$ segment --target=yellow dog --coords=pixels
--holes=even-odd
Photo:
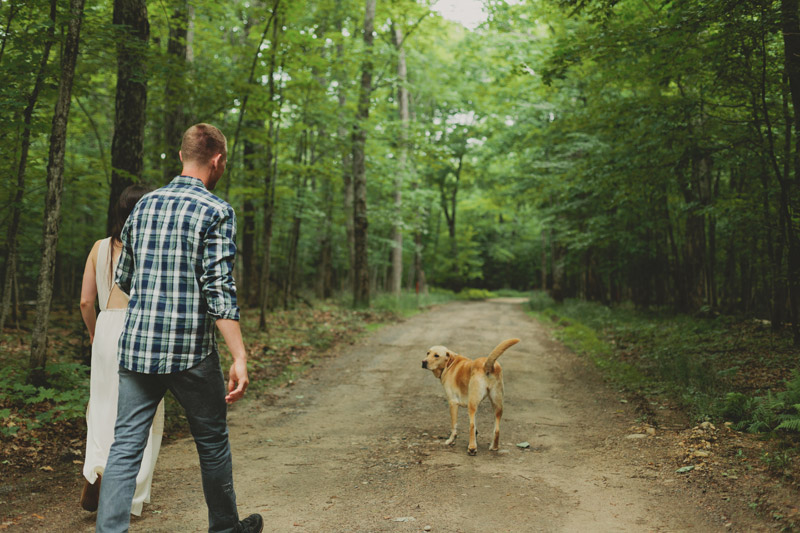
[[[448,398],[451,421],[451,434],[445,443],[449,445],[453,444],[457,435],[457,415],[459,406],[468,407],[470,426],[470,435],[468,449],[469,455],[475,455],[477,451],[475,417],[478,406],[487,395],[494,409],[495,415],[494,434],[490,450],[497,451],[499,444],[499,428],[503,410],[503,387],[502,369],[496,359],[509,348],[520,341],[516,337],[502,342],[487,356],[473,360],[457,354],[442,346],[433,346],[427,352],[426,358],[422,362],[422,368],[429,369],[442,384]]]

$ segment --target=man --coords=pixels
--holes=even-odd
[[[263,518],[256,513],[239,522],[232,478],[232,464],[226,419],[227,405],[241,399],[249,383],[246,365],[246,353],[241,334],[233,273],[235,250],[235,212],[229,204],[210,193],[225,171],[227,152],[226,138],[215,126],[197,123],[185,132],[179,154],[184,169],[171,183],[143,197],[132,211],[120,235],[123,247],[114,281],[130,296],[124,329],[119,341],[119,397],[115,436],[101,485],[96,531],[105,533],[128,531],[136,475],[156,408],[166,391],[170,389],[185,411],[200,459],[203,488],[208,509],[209,532],[261,533]],[[220,330],[233,356],[226,392],[214,332],[215,327]]]

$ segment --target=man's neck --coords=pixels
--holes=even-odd
[[[206,188],[210,190],[211,173],[210,169],[193,165],[184,165],[184,166],[181,172],[181,176],[186,176],[193,177],[198,179],[203,183]]]

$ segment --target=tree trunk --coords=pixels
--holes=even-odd
[[[541,268],[541,290],[546,292],[548,290],[547,283],[548,276],[547,257],[548,257],[547,252],[548,245],[547,238],[547,230],[542,230],[541,236],[542,238]]]
[[[295,162],[303,177],[298,177],[294,184],[295,192],[292,225],[289,240],[289,248],[287,256],[288,261],[284,286],[283,305],[284,309],[288,309],[294,289],[298,261],[299,245],[302,223],[304,196],[307,185],[307,173],[303,167],[309,163],[306,158],[308,139],[308,131],[304,130],[301,134]]]
[[[6,246],[6,262],[3,283],[2,301],[0,305],[0,332],[2,332],[11,304],[12,281],[16,273],[18,237],[22,210],[22,204],[25,188],[25,174],[30,143],[31,127],[32,120],[39,93],[45,80],[47,65],[54,38],[56,19],[56,0],[51,0],[50,7],[50,24],[41,59],[34,84],[28,99],[28,103],[23,114],[23,120],[24,124],[21,142],[21,153],[17,173],[17,183],[14,198]],[[9,26],[11,22],[11,15],[9,15]]]
[[[241,249],[242,259],[242,299],[245,305],[250,306],[257,302],[258,289],[255,262],[255,206],[252,198],[246,197],[243,202],[242,231],[241,229],[242,239]],[[256,145],[245,137],[243,149],[243,166],[245,170],[245,179],[249,184],[256,174],[256,168],[253,160],[256,152]],[[253,127],[257,127],[254,122]]]
[[[330,178],[326,176],[323,179],[323,197],[324,213],[323,226],[320,230],[320,248],[316,294],[319,299],[326,299],[330,298],[332,294],[333,272],[332,258],[333,254],[333,236],[332,232],[333,226],[333,189]]]
[[[167,49],[167,70],[165,84],[164,145],[163,177],[166,183],[180,173],[182,166],[178,154],[181,145],[183,133],[188,126],[183,105],[186,98],[187,34],[189,22],[187,0],[177,0],[169,24],[169,35]]]
[[[141,180],[143,169],[143,158],[144,130],[146,118],[147,82],[146,73],[149,27],[146,0],[114,0],[113,23],[123,27],[117,42],[117,76],[114,131],[112,142],[112,179],[108,210],[107,233],[111,232],[110,223],[112,211],[122,191],[128,186]]]
[[[354,208],[353,212],[354,226],[354,270],[353,302],[355,307],[368,307],[370,302],[369,283],[367,222],[367,189],[365,164],[366,126],[369,115],[373,73],[372,52],[374,40],[374,23],[376,0],[366,0],[363,37],[365,46],[365,54],[362,64],[362,73],[355,128],[353,136],[353,174]]]
[[[266,318],[269,306],[270,290],[271,248],[274,207],[275,185],[277,177],[278,147],[282,101],[282,91],[276,89],[274,77],[277,66],[277,48],[279,44],[280,29],[283,25],[280,20],[276,19],[272,27],[272,36],[270,46],[270,64],[268,76],[269,110],[268,139],[266,150],[266,154],[264,184],[265,188],[264,207],[264,216],[262,234],[262,259],[261,272],[259,330],[266,331]],[[275,0],[273,4],[273,15],[277,16],[276,12],[280,0]]]
[[[565,250],[560,244],[556,244],[556,240],[551,233],[550,246],[550,253],[552,264],[552,284],[551,295],[554,300],[559,303],[563,302],[565,297],[564,284],[564,264]],[[613,288],[612,290],[612,299],[613,297]]]
[[[12,282],[13,286],[13,298],[12,317],[14,322],[14,326],[16,330],[20,330],[20,306],[19,283],[19,277],[17,272],[15,270]]]
[[[456,279],[459,275],[458,250],[456,235],[456,223],[457,201],[460,179],[460,175],[463,165],[463,160],[465,152],[457,154],[458,159],[456,167],[453,172],[455,179],[455,183],[450,191],[447,190],[446,178],[448,174],[446,172],[442,177],[440,183],[440,198],[442,207],[448,227],[448,232],[450,239],[450,252],[452,260],[452,273]]]
[[[337,44],[336,49],[337,67],[335,73],[337,85],[337,94],[338,106],[337,110],[338,120],[337,135],[341,150],[343,208],[345,221],[346,242],[348,251],[348,266],[346,280],[347,284],[346,289],[352,291],[354,286],[354,278],[353,278],[355,259],[354,228],[353,216],[354,212],[353,203],[353,183],[352,140],[348,134],[346,104],[346,89],[348,81],[344,55],[344,41],[340,40]],[[338,35],[342,35],[344,14],[336,19],[336,27]],[[338,12],[343,13],[341,0],[337,0],[336,7]]]
[[[255,132],[259,128],[262,121],[257,118],[245,118],[248,100],[252,90],[257,87],[254,83],[255,71],[261,51],[270,29],[277,16],[277,6],[280,0],[276,0],[257,47],[253,55],[247,89],[243,96],[236,129],[234,133],[232,147],[229,152],[228,163],[231,173],[226,183],[226,196],[230,185],[233,180],[236,167],[235,162],[238,142],[243,122],[245,131],[243,154],[243,163],[245,183],[250,183],[256,176],[257,172],[254,160],[256,156],[256,146],[251,140],[251,132]],[[255,229],[256,207],[252,199],[248,196],[244,199],[243,206],[242,243],[242,260],[243,302],[250,307],[260,301],[261,292],[257,280],[257,274],[255,262]],[[243,33],[242,45],[246,45],[251,25],[249,18]],[[268,160],[266,172],[270,172],[271,168]],[[265,197],[270,193],[266,190]]]
[[[796,228],[791,213],[800,211],[800,190],[800,130],[800,20],[798,16],[798,0],[781,0],[781,15],[784,43],[785,67],[789,81],[793,106],[795,138],[794,169],[794,180],[790,180],[787,174],[781,184],[781,206],[787,219],[788,241],[789,246],[788,261],[788,277],[793,336],[795,345],[800,345],[800,228]]]
[[[54,269],[61,211],[61,201],[67,128],[73,81],[78,52],[79,38],[85,0],[70,0],[70,18],[61,61],[61,77],[58,97],[53,118],[47,172],[47,190],[46,194],[42,258],[37,285],[36,316],[31,345],[29,381],[36,385],[42,385],[46,383],[45,369],[48,321],[52,296]]]
[[[316,292],[318,299],[329,299],[332,295],[333,273],[333,222],[334,194],[331,176],[322,176],[322,196],[324,215],[322,222],[322,227],[319,231],[319,245],[320,249]]]
[[[683,311],[696,311],[707,301],[706,283],[707,262],[708,258],[707,249],[706,223],[704,210],[710,204],[711,194],[711,157],[698,147],[693,147],[683,160],[677,171],[681,191],[687,206],[683,270],[682,275],[686,292],[681,298]],[[685,164],[689,165],[689,177],[686,176]],[[690,121],[699,122],[695,119],[689,118]]]
[[[399,296],[401,291],[403,262],[402,202],[402,189],[404,180],[409,171],[408,164],[408,131],[410,119],[409,110],[409,97],[407,87],[407,69],[402,30],[395,25],[393,34],[395,47],[398,55],[397,65],[398,85],[398,112],[400,120],[399,159],[399,168],[395,178],[394,187],[394,209],[393,234],[392,238],[393,244],[391,262],[392,266],[391,279],[391,291],[395,296]]]

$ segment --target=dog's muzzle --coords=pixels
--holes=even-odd
[[[423,360],[422,363],[422,367],[423,369],[427,369],[428,368],[427,365],[427,360]]]

